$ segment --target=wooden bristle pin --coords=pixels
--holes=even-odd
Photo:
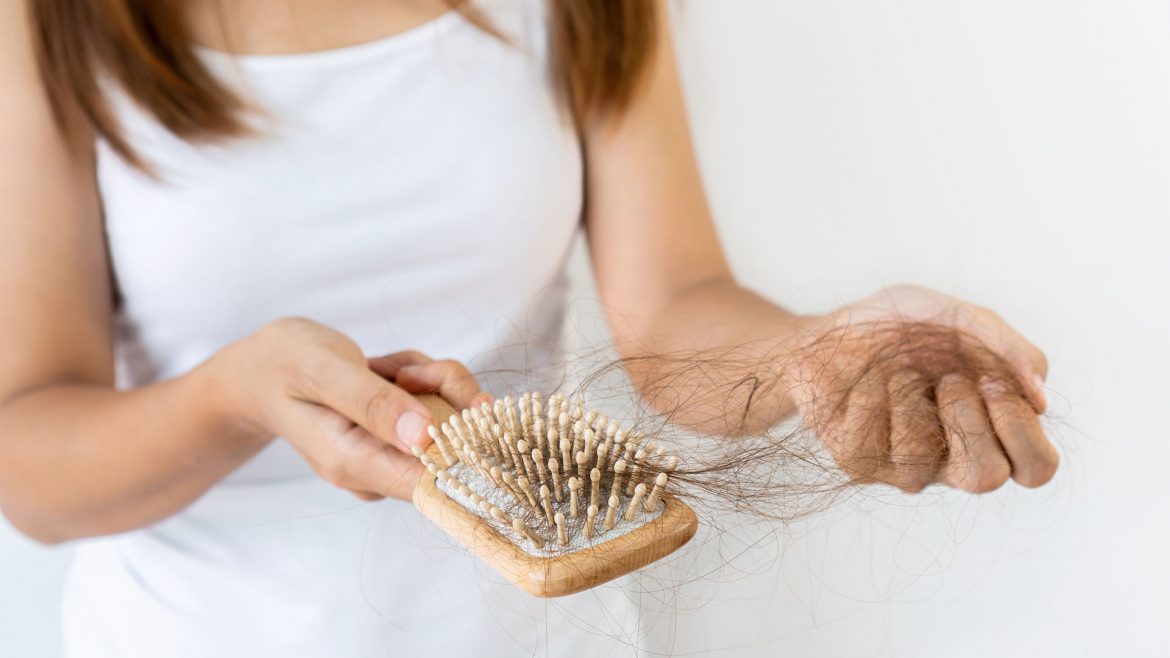
[[[551,425],[559,415],[560,411],[560,403],[561,397],[560,393],[554,393],[549,399],[546,408],[546,417]]]
[[[543,452],[547,450],[546,435],[544,431],[544,426],[543,419],[537,415],[533,421],[533,428],[532,433],[538,449],[539,449]]]
[[[522,439],[517,442],[517,450],[521,456],[525,473],[529,480],[534,479],[534,469],[528,443]]]
[[[563,513],[557,512],[554,517],[557,528],[559,545],[564,546],[568,544],[568,537],[565,526],[565,518]]]
[[[619,504],[619,499],[615,496],[611,496],[608,501],[607,509],[603,526],[606,531],[610,530],[614,527],[616,520],[616,511]]]
[[[625,439],[625,432],[617,427],[612,434],[612,445],[607,443],[607,452],[610,461],[616,461],[624,449]],[[631,460],[627,458],[627,463]]]
[[[595,443],[596,439],[594,431],[591,429],[584,429],[584,451],[587,457],[592,457],[595,453],[596,447]]]
[[[527,477],[521,475],[517,480],[517,481],[522,491],[527,498],[531,509],[534,511],[539,511],[539,505],[534,494],[533,493],[531,484]]]
[[[503,441],[510,455],[515,471],[519,476],[523,469],[523,464],[517,446],[511,433],[505,430]]]
[[[449,425],[452,427],[457,438],[457,443],[456,448],[461,450],[465,444],[469,441],[468,433],[462,425],[460,416],[456,414],[452,414],[449,418]]]
[[[517,417],[513,399],[509,395],[505,399],[505,404],[504,406],[506,417],[508,427],[514,435],[520,435],[520,426]]]
[[[559,469],[559,462],[554,458],[550,458],[548,461],[548,467],[553,484],[554,496],[558,502],[563,502],[562,489],[562,481]]]
[[[590,472],[591,488],[590,502],[594,506],[599,506],[600,490],[600,486],[601,474],[599,469],[595,468]]]
[[[437,432],[446,442],[449,449],[450,454],[454,459],[460,445],[457,434],[452,428],[449,423],[443,423]]]
[[[550,427],[546,433],[546,445],[547,443],[550,458],[557,459],[558,463],[560,460],[560,454],[558,450],[559,446],[559,438],[555,429]]]
[[[562,411],[559,415],[557,423],[560,435],[562,438],[571,437],[570,430],[570,419],[568,413]]]
[[[545,463],[543,454],[539,448],[537,448],[532,450],[531,455],[538,478],[539,484],[545,484],[547,476],[546,477]]]
[[[623,459],[619,459],[614,467],[614,476],[613,483],[610,494],[611,497],[620,496],[622,480],[627,468],[627,462]]]
[[[542,537],[527,527],[523,520],[518,518],[513,520],[513,527],[521,537],[527,537],[538,550],[544,547],[544,541]]]
[[[563,467],[563,471],[568,474],[571,470],[571,442],[562,435],[559,441],[559,449],[562,457]]]
[[[666,486],[669,476],[665,473],[659,473],[656,478],[654,486],[650,494],[645,503],[644,507],[645,511],[652,512],[656,509],[664,487]]]
[[[477,445],[477,436],[474,425],[472,422],[470,409],[465,409],[461,411],[460,416],[467,437],[467,441]]]
[[[551,503],[551,494],[547,485],[541,485],[540,490],[540,494],[541,502],[547,521],[550,526],[553,524],[553,519],[554,515]]]
[[[632,493],[634,487],[640,471],[646,459],[646,449],[642,448],[635,453],[633,465],[631,471],[629,484],[626,491],[627,495]],[[633,444],[628,444],[627,449],[627,454],[633,448]]]
[[[575,477],[570,477],[568,483],[570,494],[570,518],[576,519],[579,515],[579,492],[581,485],[579,480]]]
[[[509,517],[499,508],[492,505],[489,510],[490,515],[494,518],[502,523],[506,524],[511,525],[511,521]]]
[[[646,483],[638,483],[634,490],[633,497],[627,509],[624,517],[626,521],[634,521],[638,517],[646,490]]]
[[[449,444],[433,426],[428,426],[427,430],[429,435],[439,450],[441,457],[444,462],[443,466],[448,467],[454,465],[454,461]]]
[[[579,420],[573,423],[571,436],[573,440],[573,445],[572,449],[575,455],[583,450],[583,442],[582,429],[583,423]]]
[[[584,532],[586,539],[592,539],[594,532],[594,526],[598,512],[598,505],[590,505],[587,510],[587,515],[586,522],[584,526]]]
[[[577,467],[578,478],[584,479],[587,469],[588,460],[584,452],[582,451],[576,453],[575,460]]]
[[[505,488],[519,504],[523,506],[527,503],[523,493],[518,485],[512,478],[510,474],[506,472],[501,472],[501,479],[505,486]]]
[[[526,425],[525,420],[531,415],[530,398],[530,393],[524,393],[519,400],[518,407],[520,412],[521,422],[522,426]]]

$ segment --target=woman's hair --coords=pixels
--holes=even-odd
[[[189,141],[204,141],[248,135],[249,130],[241,117],[245,103],[211,74],[193,50],[193,41],[180,0],[29,0],[38,66],[59,125],[68,137],[78,140],[92,130],[128,161],[143,168],[145,164],[125,138],[98,79],[105,77],[119,86],[172,133]],[[657,20],[654,0],[546,0],[550,6],[550,44],[553,83],[579,123],[604,113],[622,111],[631,99],[656,40]],[[443,0],[481,28],[495,33],[490,24],[468,0]]]

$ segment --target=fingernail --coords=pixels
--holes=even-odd
[[[399,442],[407,446],[422,446],[427,440],[426,428],[429,422],[426,417],[419,413],[411,411],[401,415],[396,425],[396,431]]]

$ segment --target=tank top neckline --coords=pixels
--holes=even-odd
[[[460,11],[451,9],[412,27],[381,37],[359,43],[321,50],[291,53],[267,54],[236,54],[204,46],[195,46],[194,51],[206,61],[251,69],[276,70],[298,70],[347,65],[388,55],[437,35],[464,20]]]

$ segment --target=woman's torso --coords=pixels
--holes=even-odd
[[[488,17],[512,39],[506,43],[449,12],[390,37],[315,53],[235,58],[205,50],[208,66],[264,112],[255,138],[218,145],[191,146],[170,135],[123,100],[116,107],[132,144],[157,171],[157,180],[132,169],[99,143],[97,166],[111,260],[122,302],[117,319],[120,381],[129,387],[181,375],[222,346],[281,316],[305,316],[341,330],[372,354],[413,348],[496,373],[485,382],[494,392],[536,385],[529,373],[550,373],[557,359],[564,296],[563,265],[581,212],[583,172],[579,143],[548,82],[540,0],[487,0]],[[279,440],[182,513],[146,530],[81,545],[65,598],[66,647],[70,656],[225,656],[418,655],[423,649],[455,655],[569,654],[622,652],[613,639],[636,614],[614,587],[555,602],[530,600],[454,545],[403,502],[363,504],[318,480],[292,449]]]

